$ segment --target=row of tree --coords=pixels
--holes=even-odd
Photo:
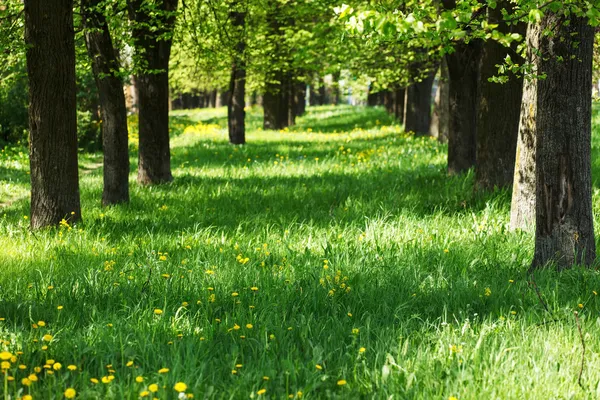
[[[389,87],[379,99],[373,97],[372,102],[383,102],[391,113],[404,119],[406,129],[421,134],[429,133],[429,125],[415,123],[410,114],[421,104],[413,94],[420,91],[425,108],[429,103],[432,71],[442,62],[442,88],[438,102],[442,131],[448,141],[448,173],[460,173],[474,167],[477,185],[486,189],[513,186],[511,221],[512,228],[527,228],[535,222],[535,252],[532,268],[542,267],[552,261],[562,268],[578,263],[591,265],[595,260],[595,241],[593,228],[591,164],[592,71],[594,48],[594,26],[598,25],[598,9],[589,2],[562,2],[510,1],[466,2],[443,0],[427,4],[441,8],[422,12],[428,2],[419,2],[420,10],[413,9],[398,13],[371,9],[360,2],[338,10],[353,32],[373,47],[402,37],[397,51],[412,52],[407,69],[419,64],[421,73],[416,83],[398,76],[384,77],[382,87]],[[422,113],[429,116],[429,110],[421,108]]]
[[[82,0],[75,15],[73,0],[24,1],[4,0],[0,9],[8,17],[0,19],[4,49],[25,48],[29,88],[30,152],[32,190],[31,221],[33,229],[59,223],[66,215],[73,222],[81,218],[78,184],[74,24],[81,25],[99,96],[105,166],[103,204],[108,205],[129,201],[127,123],[121,62],[126,59],[134,67],[139,115],[138,182],[146,185],[171,181],[169,137],[169,79],[178,73],[211,82],[217,77],[228,79],[228,127],[230,143],[245,144],[245,101],[248,76],[254,76],[252,90],[262,92],[265,129],[279,129],[291,125],[304,110],[306,83],[331,73],[335,86],[343,69],[356,77],[370,77],[373,93],[371,104],[382,103],[411,131],[425,135],[430,129],[431,86],[438,68],[442,65],[442,88],[439,103],[448,143],[448,172],[461,173],[474,166],[478,184],[484,188],[514,184],[512,225],[521,228],[535,218],[536,240],[534,267],[554,260],[564,267],[577,262],[590,263],[596,258],[591,209],[591,87],[594,28],[600,14],[593,3],[571,0],[566,2],[526,0],[424,0],[387,5],[356,0],[353,4],[338,6],[329,0],[233,0],[215,3],[210,0],[191,1],[182,8],[178,0]],[[15,37],[12,20],[19,19],[24,10],[24,46]],[[339,102],[339,89],[333,95]]]

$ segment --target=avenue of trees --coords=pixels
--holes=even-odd
[[[245,144],[245,105],[263,104],[265,129],[285,129],[304,113],[307,104],[322,104],[327,96],[334,105],[342,102],[341,80],[369,83],[368,105],[382,105],[409,131],[420,137],[433,134],[448,144],[448,174],[462,174],[474,167],[477,190],[512,189],[511,228],[535,229],[535,250],[532,269],[554,263],[560,268],[593,263],[596,258],[592,211],[591,148],[592,89],[595,29],[600,19],[599,7],[588,1],[485,0],[431,0],[387,2],[314,0],[186,0],[45,0],[0,0],[0,58],[3,62],[0,104],[27,104],[31,179],[31,228],[56,225],[65,218],[72,222],[81,220],[77,155],[83,129],[80,116],[83,103],[96,114],[104,157],[104,190],[101,202],[106,206],[130,202],[127,109],[123,84],[134,84],[138,119],[139,144],[137,181],[144,186],[173,181],[170,162],[169,105],[202,94],[206,104],[227,105],[229,141],[234,145]],[[5,142],[19,140],[9,123],[23,112],[10,107],[0,110],[0,129]],[[439,87],[434,97],[432,85]]]

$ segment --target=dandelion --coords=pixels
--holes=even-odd
[[[239,369],[240,368],[242,368],[243,364],[236,364],[235,367]]]
[[[145,397],[149,396],[150,392],[148,391],[143,391],[141,392],[140,393],[140,397]]]
[[[257,391],[257,395],[262,395],[266,393],[266,389],[262,388],[264,389],[261,389]]]
[[[255,292],[259,290],[258,287],[254,286],[252,288],[251,286],[251,291],[254,291]]]
[[[253,327],[253,325],[249,323],[247,324],[246,325],[247,330],[248,329],[252,329]]]
[[[233,297],[237,297],[239,294],[240,293],[234,292],[230,295]]]
[[[512,315],[516,315],[518,313],[516,311],[512,311],[510,312]]]
[[[134,362],[131,360],[127,362],[126,365],[128,367],[129,367],[133,366]]]
[[[162,368],[158,370],[159,375],[160,374],[163,374],[169,372],[169,368]]]
[[[490,288],[485,288],[485,293],[484,293],[486,297],[489,297],[491,294],[492,293]]]
[[[353,328],[352,330],[352,334],[354,335],[358,335],[359,333],[359,329],[357,328]]]
[[[52,368],[57,371],[61,369],[62,368],[62,364],[57,362],[53,364]]]
[[[22,385],[26,386],[30,386],[32,382],[30,379],[26,378],[22,378],[21,382],[22,384]]]
[[[12,358],[13,356],[10,352],[4,351],[2,352],[0,352],[0,360],[8,360]]]
[[[143,376],[137,376],[135,379],[136,382],[138,383],[142,383],[144,380]]]
[[[99,380],[95,378],[90,378],[90,382],[92,382],[94,384],[98,384],[99,382]]]
[[[317,370],[322,370],[323,368],[320,364],[316,364],[316,366],[315,366]]]
[[[38,321],[37,324],[39,327],[44,327],[46,325],[45,321]]]
[[[75,389],[71,388],[67,388],[64,393],[65,398],[70,399],[74,398],[75,397],[77,393]]]
[[[31,395],[27,394],[25,396],[24,394],[21,398],[21,400],[31,400],[34,398]]]
[[[236,324],[234,324],[233,329],[235,330],[239,330],[240,328],[240,326]]]
[[[578,306],[581,310],[584,306],[583,304],[579,303]]]
[[[27,378],[32,382],[37,382],[38,380],[38,379],[37,375],[33,374],[30,374]]]
[[[10,368],[11,364],[11,363],[7,361],[3,361],[0,363],[0,367],[2,370],[6,370]]]
[[[70,365],[68,365],[67,368],[68,370],[73,371],[77,370],[77,366],[76,366],[72,364]]]
[[[62,310],[64,307],[62,305],[58,305],[60,306],[57,306],[57,310]]]
[[[50,342],[53,338],[53,336],[49,334],[45,334],[42,338],[43,342],[44,341]]]
[[[184,392],[187,390],[187,386],[185,383],[181,382],[177,382],[174,386],[174,390],[175,390],[178,392]]]
[[[158,385],[156,384],[151,384],[148,386],[148,390],[153,393],[156,393],[159,389]]]
[[[359,353],[363,353],[367,350],[366,349],[365,347],[361,347],[360,349],[359,347]]]
[[[338,379],[337,384],[338,386],[342,386],[347,384],[347,381],[343,379],[339,380]]]
[[[157,315],[161,315],[163,312],[163,310],[159,309],[154,309],[154,314]]]

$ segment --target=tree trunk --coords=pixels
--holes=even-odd
[[[523,88],[523,78],[509,73],[509,81],[504,84],[489,82],[490,78],[498,74],[498,69],[496,65],[503,64],[505,57],[509,54],[515,63],[522,64],[523,60],[513,48],[508,48],[493,40],[487,40],[483,45],[479,68],[478,109],[477,119],[476,158],[475,173],[477,186],[486,189],[492,189],[496,187],[510,187],[513,181],[516,149],[519,126],[519,119]],[[488,23],[497,24],[500,31],[506,34],[511,33],[526,34],[526,24],[521,24],[508,26],[503,20],[502,11],[506,10],[511,14],[512,8],[507,0],[498,3],[495,9],[488,8]]]
[[[559,269],[571,267],[575,263],[589,265],[595,261],[595,243],[593,227],[591,165],[591,95],[594,28],[589,26],[586,18],[546,13],[541,22],[541,31],[554,30],[555,36],[540,35],[539,40],[542,57],[537,60],[538,71],[548,74],[546,78],[537,82],[536,155],[536,222],[535,249],[532,268],[543,267],[554,261]]]
[[[340,78],[340,74],[341,76],[339,69],[332,74],[332,91],[333,91],[332,95],[333,99],[332,98],[333,105],[337,105],[341,103],[341,92],[339,82]]]
[[[228,120],[229,140],[231,144],[245,144],[245,94],[246,74],[245,51],[246,45],[244,35],[245,13],[238,11],[230,11],[229,15],[235,34],[239,35],[236,46],[230,81],[230,89],[231,95],[228,105]],[[231,6],[233,10],[239,7],[239,2],[234,2]]]
[[[394,107],[393,105],[395,119],[397,120],[399,124],[403,124],[405,117],[405,102],[406,88],[396,88],[393,93],[393,99]]]
[[[303,82],[297,82],[295,85],[294,95],[294,99],[296,114],[296,116],[301,116],[305,114],[306,108],[306,84]]]
[[[535,185],[536,165],[535,161],[536,147],[536,125],[538,101],[537,80],[529,79],[524,81],[518,134],[515,161],[511,206],[510,229],[533,230],[536,204]],[[537,65],[537,50],[539,48],[540,24],[530,24],[527,33],[527,63]]]
[[[27,71],[29,80],[30,168],[31,184],[31,228],[35,229],[47,226],[58,225],[64,218],[70,223],[81,220],[80,195],[78,181],[76,102],[74,30],[73,25],[73,1],[65,0],[52,0],[40,1],[26,0],[24,4]]]
[[[436,72],[434,68],[422,81],[410,85],[407,89],[407,93],[405,123],[405,132],[413,132],[418,136],[423,136],[428,135],[431,122],[432,87]]]
[[[438,139],[438,142],[447,143],[448,139],[449,121],[450,114],[449,105],[449,78],[447,64],[445,58],[442,58],[440,65],[440,78],[438,84],[438,89],[436,95],[432,120],[431,134]]]
[[[476,155],[476,104],[479,58],[481,46],[481,42],[477,40],[467,43],[459,43],[455,45],[455,51],[451,54],[445,55],[449,74],[449,116],[448,143],[448,173],[453,174],[459,174],[466,171],[475,165]]]
[[[127,115],[122,81],[116,75],[120,67],[112,41],[106,19],[98,6],[102,0],[82,0],[83,22],[85,29],[85,37],[88,53],[92,61],[92,68],[99,95],[102,118],[102,129],[104,164],[103,176],[104,182],[102,201],[103,206],[129,202],[129,165]]]
[[[142,0],[128,0],[128,7],[130,18],[133,23],[133,37],[137,52],[144,60],[143,71],[137,76],[137,83],[139,107],[139,147],[138,182],[142,184],[157,184],[172,181],[173,177],[171,172],[170,159],[169,128],[169,89],[168,70],[171,46],[172,41],[169,36],[172,31],[175,20],[173,14],[177,7],[179,0],[164,0],[156,3],[157,11],[148,12],[147,4]]]

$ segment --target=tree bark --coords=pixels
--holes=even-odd
[[[445,56],[449,74],[449,114],[448,147],[448,173],[453,174],[459,174],[465,172],[475,165],[476,155],[476,105],[478,74],[478,67],[481,45],[480,41],[476,40],[467,43],[459,43],[455,45],[455,51]]]
[[[306,108],[306,84],[303,82],[297,81],[294,87],[294,99],[296,114],[296,116],[301,116],[305,114]]]
[[[404,122],[406,132],[414,132],[416,136],[424,136],[428,135],[431,122],[432,87],[436,72],[434,68],[422,81],[414,83],[407,88],[406,113]]]
[[[448,74],[448,70],[445,59],[442,59],[440,66],[440,78],[438,82],[438,88],[436,92],[431,122],[430,133],[432,136],[437,138],[439,142],[446,143],[448,139],[449,107],[449,97]]]
[[[529,79],[524,81],[518,134],[515,161],[511,206],[510,229],[533,230],[535,219],[536,198],[535,193],[535,186],[536,164],[535,160],[536,148],[536,126],[538,102],[537,80]],[[539,48],[540,24],[529,24],[526,40],[528,49],[526,62],[537,66],[537,49]]]
[[[475,173],[477,186],[486,189],[492,189],[496,187],[511,187],[513,179],[515,159],[523,85],[523,78],[509,73],[509,81],[503,84],[488,81],[499,72],[496,65],[502,64],[508,53],[514,62],[522,65],[523,60],[513,48],[506,47],[493,40],[488,40],[483,44],[479,70],[479,85],[478,89],[477,118],[476,158]],[[512,8],[509,2],[505,0],[498,3],[495,9],[488,8],[488,23],[498,25],[498,30],[506,34],[513,33],[526,34],[526,24],[508,25],[503,21],[502,11],[506,10],[511,14]]]
[[[75,55],[73,17],[73,1],[65,0],[50,0],[42,1],[26,0],[24,4],[27,71],[29,80],[30,163],[31,189],[31,228],[35,229],[47,226],[57,225],[64,219],[71,223],[81,220],[80,194],[78,180],[75,63]]]
[[[405,104],[406,88],[396,88],[393,93],[393,97],[394,107],[393,105],[394,112],[394,116],[399,124],[404,124],[405,116]]]
[[[174,13],[177,8],[178,0],[164,0],[155,2],[159,12],[149,12],[146,2],[142,0],[128,0],[128,7],[130,19],[133,23],[133,37],[136,50],[144,62],[143,70],[137,77],[137,84],[139,108],[139,145],[138,182],[142,184],[158,184],[172,181],[173,177],[171,172],[170,159],[169,128],[169,99],[168,68],[172,41],[170,37],[175,22]]]
[[[555,35],[542,35],[539,39],[542,57],[538,59],[539,70],[547,75],[546,79],[537,81],[536,156],[536,227],[534,257],[531,268],[543,267],[553,262],[560,269],[571,267],[574,263],[589,265],[595,261],[595,243],[593,225],[591,167],[591,98],[594,30],[588,23],[587,18],[546,13],[541,22],[541,32],[554,29]]]
[[[100,0],[82,0],[82,7],[86,46],[91,59],[94,78],[98,89],[102,119],[102,129],[104,164],[103,177],[104,183],[102,201],[103,206],[129,202],[129,162],[127,116],[122,80],[116,75],[120,68],[119,62],[116,56],[105,15],[99,9]]]
[[[246,45],[244,36],[245,13],[240,11],[234,11],[239,7],[239,3],[235,2],[231,6],[233,10],[228,14],[235,32],[239,37],[236,46],[230,81],[230,89],[231,95],[228,105],[228,122],[229,140],[231,144],[245,144],[245,94],[246,74],[245,51]]]

